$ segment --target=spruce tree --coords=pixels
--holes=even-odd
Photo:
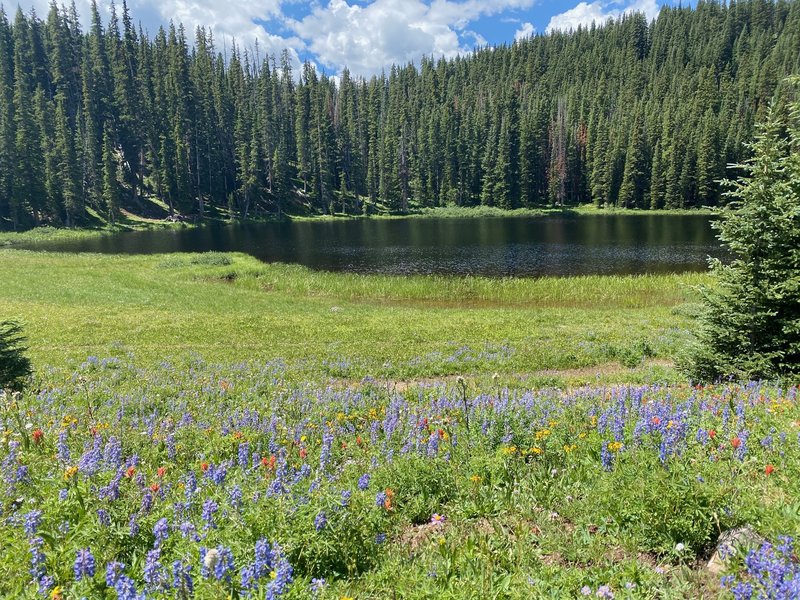
[[[703,289],[705,310],[701,319],[697,343],[685,366],[690,376],[698,380],[711,380],[730,376],[748,380],[781,376],[800,378],[800,102],[795,101],[788,106],[777,104],[767,111],[766,118],[752,147],[754,157],[739,167],[745,173],[735,182],[729,182],[731,202],[717,225],[719,237],[731,254],[731,262],[711,261],[716,286]]]
[[[115,225],[120,206],[121,192],[118,175],[118,159],[116,150],[113,140],[113,134],[110,126],[106,126],[103,138],[102,152],[103,160],[103,199],[108,219],[111,224]]]
[[[5,389],[18,390],[22,388],[24,381],[32,372],[30,360],[24,354],[27,349],[24,345],[25,339],[22,334],[22,328],[18,323],[11,321],[2,321],[0,325],[0,390]]]

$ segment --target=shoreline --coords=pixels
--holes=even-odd
[[[440,219],[461,219],[534,218],[558,216],[700,216],[712,216],[720,213],[720,209],[703,208],[695,209],[660,209],[656,210],[611,208],[599,208],[591,204],[559,208],[542,208],[505,210],[494,207],[444,207],[416,209],[406,214],[328,215],[286,215],[282,221],[296,222],[367,220]],[[72,240],[130,232],[196,228],[210,225],[255,224],[277,222],[276,218],[262,218],[245,220],[209,218],[196,222],[170,222],[134,218],[114,226],[83,228],[73,228],[41,226],[24,231],[0,231],[0,248],[9,248],[42,242]]]

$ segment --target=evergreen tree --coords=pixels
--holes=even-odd
[[[10,321],[2,321],[0,325],[0,389],[7,389],[18,390],[22,388],[24,381],[32,372],[30,360],[24,354],[27,349],[23,346],[25,339],[22,334],[22,328],[18,323]]]
[[[121,192],[118,174],[119,162],[116,149],[113,142],[113,134],[109,125],[107,126],[103,137],[102,153],[103,157],[103,199],[107,215],[109,220],[112,224],[116,223],[120,205]]]
[[[776,105],[766,113],[766,119],[753,146],[754,157],[740,167],[745,173],[732,187],[730,195],[733,199],[717,225],[720,238],[733,256],[727,265],[717,259],[711,263],[717,287],[704,289],[705,308],[697,346],[687,364],[689,374],[700,381],[729,376],[757,379],[779,376],[800,377],[800,195],[800,102],[781,108]]]
[[[634,123],[626,155],[622,182],[619,194],[618,205],[624,208],[639,208],[644,206],[644,200],[647,174],[646,167],[646,151],[643,127],[638,115]]]
[[[664,6],[650,28],[641,16],[626,16],[586,30],[535,36],[514,44],[459,57],[389,67],[388,76],[358,77],[343,69],[338,82],[306,63],[296,84],[288,50],[278,57],[226,47],[216,49],[211,32],[198,28],[191,49],[180,24],[159,29],[153,38],[135,28],[125,0],[104,27],[96,2],[91,3],[88,32],[82,32],[74,5],[63,10],[52,0],[46,20],[18,11],[12,27],[0,9],[0,227],[81,222],[85,206],[107,214],[106,189],[108,155],[115,154],[116,208],[157,212],[156,199],[165,203],[169,212],[211,214],[228,209],[241,216],[297,210],[327,213],[345,188],[348,211],[380,204],[391,211],[406,212],[410,206],[473,205],[481,203],[504,207],[584,203],[659,208],[725,204],[719,182],[726,164],[742,162],[752,151],[745,146],[782,77],[797,70],[799,8],[782,0],[742,0],[727,4],[702,2],[694,8]]]

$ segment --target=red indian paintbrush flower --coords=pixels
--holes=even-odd
[[[37,445],[41,443],[44,436],[44,432],[39,428],[36,428],[32,433],[33,440],[36,445],[37,443]]]
[[[731,441],[731,446],[736,449],[737,449],[741,446],[742,442],[740,438],[738,437],[734,437]]]
[[[771,464],[767,464],[765,468],[765,472],[767,476],[771,475],[774,471],[775,470],[773,465]]]

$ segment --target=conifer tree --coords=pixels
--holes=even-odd
[[[110,223],[115,224],[119,210],[121,194],[118,175],[118,159],[116,149],[114,146],[113,135],[110,125],[107,125],[103,136],[102,154],[103,158],[103,200],[105,205],[105,209]]]
[[[712,269],[717,285],[703,290],[705,305],[698,342],[686,366],[689,374],[699,380],[711,380],[729,376],[752,379],[786,376],[792,378],[800,377],[800,192],[800,101],[787,105],[774,104],[766,113],[766,118],[753,145],[753,158],[739,168],[745,173],[735,182],[729,183],[732,202],[724,212],[717,226],[720,238],[732,256],[731,262],[712,261]]]

